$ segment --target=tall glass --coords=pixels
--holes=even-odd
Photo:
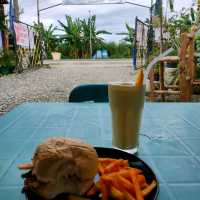
[[[132,83],[122,83],[110,83],[108,87],[109,99],[110,106],[112,114],[112,127],[113,131],[112,142],[114,147],[125,150],[132,153],[136,153],[138,149],[139,139],[139,133],[142,115],[144,105],[145,87],[143,84],[141,87],[137,87]]]

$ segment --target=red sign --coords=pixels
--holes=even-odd
[[[23,24],[19,23],[14,23],[14,28],[16,37],[16,41],[17,45],[19,45],[23,47],[29,47],[29,35],[27,26]]]

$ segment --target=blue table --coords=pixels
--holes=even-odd
[[[20,193],[23,182],[20,177],[21,173],[16,167],[19,163],[29,161],[37,145],[46,138],[53,136],[62,136],[83,139],[94,145],[99,146],[111,147],[111,124],[110,113],[108,104],[76,103],[78,104],[68,103],[27,103],[17,107],[9,113],[0,117],[0,200],[25,200],[24,195]],[[145,106],[142,124],[140,142],[139,157],[146,161],[153,169],[157,175],[161,186],[159,200],[200,200],[200,104],[188,104],[176,103],[172,104],[152,103],[146,103]]]

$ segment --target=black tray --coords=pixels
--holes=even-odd
[[[158,196],[159,190],[159,184],[157,179],[156,176],[151,168],[143,161],[136,156],[125,152],[120,150],[110,148],[96,147],[95,148],[99,157],[104,158],[124,159],[129,161],[130,168],[131,167],[137,168],[142,170],[147,181],[147,183],[151,183],[154,180],[156,180],[157,184],[156,188],[144,199],[147,200],[156,200]],[[24,190],[23,188],[23,192],[25,193],[27,199],[30,200],[44,200],[44,199],[33,192],[34,191],[28,190]],[[66,200],[67,194],[62,194],[53,199],[54,200]],[[98,196],[90,198],[93,200],[99,200],[99,198]],[[30,172],[24,176],[25,178]]]

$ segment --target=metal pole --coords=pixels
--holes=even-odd
[[[145,8],[150,9],[150,7],[145,5],[135,3],[129,1],[122,3],[102,3],[90,4],[92,3],[84,4],[79,3],[81,4],[72,4],[68,3],[70,4],[65,4],[61,3],[57,4],[47,7],[40,9],[39,10],[40,12],[43,11],[56,7],[63,5],[73,5],[71,6],[78,5],[105,5],[110,4],[108,5],[116,4],[114,5],[121,4],[129,4]]]
[[[19,20],[20,14],[19,8],[19,4],[18,0],[13,0],[14,9],[16,20]]]
[[[142,4],[139,4],[128,1],[127,1],[124,3],[134,5],[140,7],[146,8],[150,9],[150,7]]]
[[[92,49],[92,31],[91,28],[92,30],[91,24],[92,26],[91,21],[91,12],[89,9],[89,16],[90,30],[90,58],[92,59],[93,50]]]
[[[47,7],[44,8],[39,10],[40,12],[43,11],[53,8],[63,5],[64,4],[61,3],[57,4]]]
[[[103,3],[99,2],[100,3],[88,3],[90,2],[83,4],[85,3],[74,3],[76,4],[70,3],[65,3],[61,5],[84,5],[82,6],[89,5],[115,5],[126,4],[130,4],[141,7],[146,8],[150,9],[149,8],[151,7],[142,4],[134,3],[130,1],[126,1],[124,2],[116,2],[112,3],[111,1],[111,3],[107,2]]]
[[[39,4],[39,0],[37,0],[37,15],[38,19],[37,17],[38,25],[40,24],[40,13]]]
[[[134,70],[137,70],[137,32],[138,24],[137,26],[138,18],[136,15],[135,22],[135,34],[134,49],[133,58],[134,56],[133,60],[134,59],[133,61],[134,65]]]

